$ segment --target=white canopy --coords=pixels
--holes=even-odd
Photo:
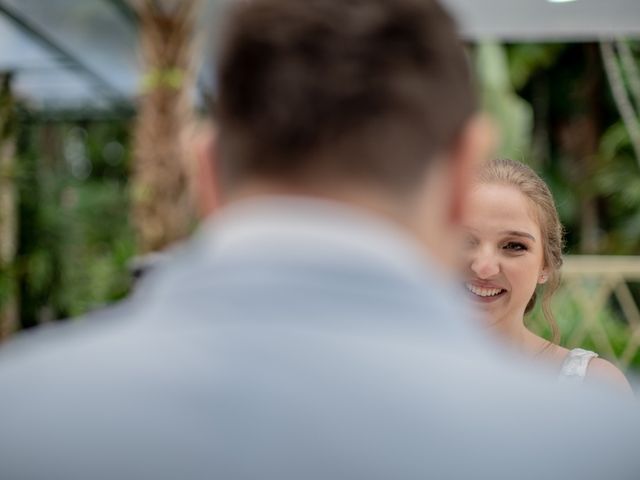
[[[135,97],[140,81],[140,65],[137,53],[137,18],[126,0],[0,0],[0,72],[13,72],[15,92],[34,109],[47,110],[107,109],[129,104]],[[640,38],[640,0],[578,0],[554,4],[548,0],[442,0],[457,16],[464,36],[472,40],[487,39],[510,41],[594,41],[602,38],[623,37]],[[224,4],[234,0],[204,0],[208,12],[200,18],[209,19],[211,14],[219,13]]]

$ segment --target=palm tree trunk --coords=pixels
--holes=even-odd
[[[145,66],[143,91],[140,100],[134,141],[133,202],[133,221],[137,234],[139,252],[143,254],[163,249],[187,236],[193,223],[193,211],[188,190],[188,180],[185,148],[181,145],[184,129],[191,123],[193,115],[191,97],[195,76],[193,71],[195,11],[200,0],[136,0],[133,4],[140,20],[140,47]]]

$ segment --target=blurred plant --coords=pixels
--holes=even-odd
[[[606,201],[606,225],[605,248],[616,253],[638,253],[640,249],[640,125],[638,113],[640,109],[640,77],[638,71],[638,60],[634,57],[630,42],[618,41],[614,43],[604,42],[600,44],[601,52],[613,99],[620,118],[606,129],[601,138],[598,152],[599,166],[595,176],[594,186],[603,196]]]
[[[579,347],[598,352],[599,350],[597,343],[589,334],[580,344],[571,344],[567,342],[578,329],[583,328],[585,314],[583,305],[566,289],[561,288],[552,301],[552,307],[557,319],[558,325],[562,334],[561,345],[567,348],[574,348]],[[630,339],[630,332],[629,327],[620,312],[618,307],[614,301],[610,300],[602,311],[598,312],[597,321],[603,329],[613,350],[615,357],[607,359],[615,363],[617,358],[621,357]],[[547,339],[551,339],[551,331],[541,312],[539,305],[537,305],[526,320],[528,326],[531,330]],[[629,365],[629,369],[636,374],[640,374],[640,350],[637,350]]]
[[[606,130],[600,142],[599,155],[599,166],[594,179],[595,188],[601,193],[606,201],[606,212],[604,225],[605,229],[604,247],[608,252],[626,254],[637,254],[640,250],[640,175],[631,144],[629,135],[622,121],[618,121]]]
[[[627,44],[623,42],[616,42],[617,50],[623,53],[618,57],[613,42],[600,42],[600,49],[605,69],[616,105],[628,134],[639,166],[640,166],[640,124],[638,120],[638,114],[636,107],[640,110],[640,80],[636,63]],[[622,63],[629,88],[625,84],[620,64]],[[631,101],[631,96],[635,96],[636,108]]]
[[[20,283],[21,319],[23,327],[30,327],[45,321],[79,315],[122,298],[128,291],[130,280],[127,263],[135,251],[134,237],[128,221],[129,212],[128,177],[129,157],[128,150],[129,134],[127,121],[69,124],[65,123],[41,124],[28,119],[23,125],[20,186],[21,196],[20,214],[21,218],[20,239],[16,269]],[[77,165],[85,165],[80,171]]]
[[[512,85],[517,90],[521,89],[530,81],[531,77],[541,70],[551,67],[557,60],[560,54],[567,46],[561,43],[549,44],[543,44],[527,43],[525,44],[514,44],[507,46],[508,70]]]
[[[530,149],[533,115],[531,106],[516,94],[510,76],[507,56],[505,48],[498,43],[490,42],[482,42],[475,48],[475,63],[480,92],[480,96],[483,110],[491,116],[497,124],[500,132],[500,145],[498,151],[498,156],[522,160],[527,159]]]

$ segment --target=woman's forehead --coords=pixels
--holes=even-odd
[[[489,184],[481,184],[474,187],[470,192],[463,222],[466,227],[481,231],[522,231],[527,232],[538,238],[536,233],[540,231],[536,214],[536,209],[525,195],[513,186]]]

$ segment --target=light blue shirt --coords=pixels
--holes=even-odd
[[[294,198],[270,198],[235,205],[204,227],[191,243],[153,274],[131,300],[85,321],[28,335],[0,350],[0,479],[311,479],[637,479],[640,472],[640,422],[636,408],[615,397],[593,390],[559,389],[553,379],[496,349],[477,329],[455,283],[432,263],[413,240],[384,220],[338,204]]]

